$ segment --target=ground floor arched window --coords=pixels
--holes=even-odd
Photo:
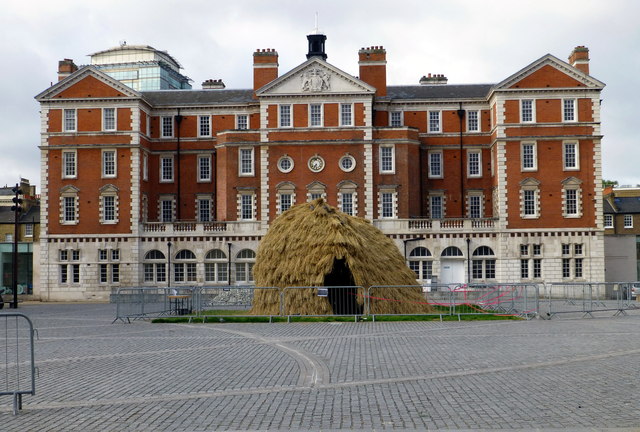
[[[487,246],[480,246],[473,251],[472,266],[472,279],[476,281],[490,279],[495,279],[496,275],[496,258],[492,249]]]
[[[236,282],[240,284],[250,284],[254,282],[253,273],[253,267],[255,263],[255,259],[256,255],[254,251],[249,249],[242,249],[236,256],[235,268],[235,272]]]
[[[173,275],[175,283],[197,282],[197,269],[196,256],[191,250],[183,249],[176,254],[173,266],[174,273]]]
[[[221,249],[213,249],[208,252],[205,257],[205,282],[212,283],[228,283],[228,259],[226,254]]]
[[[408,259],[409,267],[416,275],[416,279],[421,280],[428,280],[432,279],[433,259],[431,252],[425,247],[417,247],[410,251]]]
[[[143,278],[145,283],[153,282],[154,283],[161,283],[166,282],[166,258],[163,252],[156,250],[151,250],[144,255],[143,270],[144,273]]]

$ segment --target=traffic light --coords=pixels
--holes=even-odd
[[[11,211],[17,212],[21,212],[22,210],[22,206],[23,200],[18,196],[23,193],[21,189],[16,185],[16,187],[12,188],[12,190],[15,194],[15,196],[12,200],[14,204],[11,208]]]

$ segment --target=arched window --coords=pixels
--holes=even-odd
[[[144,273],[144,282],[152,282],[157,283],[166,282],[166,259],[163,252],[154,249],[146,253],[144,257],[143,269]]]
[[[256,255],[255,252],[249,249],[242,249],[236,256],[235,271],[236,269],[236,283],[244,283],[246,284],[253,283],[253,267],[255,263],[255,259]]]
[[[205,282],[216,283],[228,283],[228,265],[227,256],[221,249],[213,249],[208,252],[205,257]]]
[[[478,280],[495,279],[495,267],[496,261],[494,252],[489,246],[480,246],[473,251],[472,268],[472,280]]]
[[[427,280],[432,278],[432,267],[433,261],[431,252],[425,247],[417,247],[410,251],[408,262],[410,269],[415,272],[417,280]]]
[[[453,246],[448,246],[450,247],[445,248],[441,254],[442,257],[463,257],[463,254],[461,250],[457,247]]]
[[[197,282],[197,274],[196,270],[197,266],[195,254],[192,251],[184,249],[176,253],[174,265],[174,278],[175,282]]]

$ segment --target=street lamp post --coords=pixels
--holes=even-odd
[[[167,274],[168,280],[167,278],[168,288],[172,287],[171,286],[171,249],[172,243],[170,242],[167,243],[168,251],[168,265]]]

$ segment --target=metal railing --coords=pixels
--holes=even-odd
[[[316,287],[304,286],[283,288],[244,286],[220,286],[157,288],[144,287],[120,288],[111,300],[117,305],[116,320],[127,322],[133,320],[182,315],[191,319],[198,318],[205,322],[207,318],[233,316],[239,317],[258,316],[268,317],[270,322],[275,317],[286,317],[289,321],[292,317],[329,316],[353,316],[355,321],[365,316],[398,315],[426,315],[455,316],[489,314],[501,314],[518,316],[527,319],[538,316],[552,317],[558,314],[580,313],[584,316],[593,316],[594,312],[612,311],[617,315],[635,309],[640,309],[640,303],[634,299],[637,283],[621,282],[617,283],[556,283],[544,285],[520,283],[462,284],[432,284],[421,286],[372,286],[366,289],[360,286]]]
[[[0,395],[13,395],[13,413],[15,416],[22,407],[22,396],[26,394],[35,395],[35,382],[34,329],[31,320],[25,315],[18,313],[1,313],[0,318],[0,330],[4,336],[4,342],[0,354],[4,360],[0,374]]]
[[[546,303],[546,314],[549,318],[559,314],[580,314],[584,317],[593,317],[595,312],[611,312],[615,315],[625,315],[628,310],[639,309],[640,305],[634,297],[632,289],[638,283],[628,282],[588,282],[583,283],[551,283],[545,285],[544,299]]]

